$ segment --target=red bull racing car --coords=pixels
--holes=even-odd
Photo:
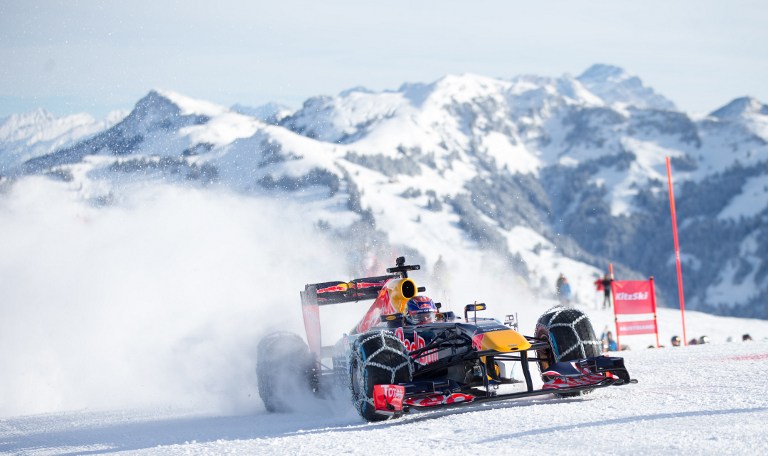
[[[328,398],[337,397],[339,391],[349,394],[357,411],[366,421],[379,421],[417,410],[552,394],[564,397],[581,395],[598,388],[636,383],[629,375],[622,358],[601,356],[601,346],[586,315],[574,308],[560,306],[550,309],[539,318],[533,336],[525,336],[518,332],[516,319],[509,316],[505,322],[477,315],[487,308],[484,303],[467,304],[460,317],[418,294],[425,290],[408,277],[408,271],[421,269],[419,265],[407,265],[401,256],[384,276],[310,284],[300,293],[307,341],[295,334],[282,332],[269,335],[259,342],[257,357],[257,377],[259,393],[268,411],[293,410],[301,391]],[[322,347],[319,313],[321,307],[341,303],[372,300],[372,304],[359,323],[334,346]],[[543,386],[534,389],[530,363],[538,364]],[[517,364],[521,367],[522,379],[513,378],[511,374]]]

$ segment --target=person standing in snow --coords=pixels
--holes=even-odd
[[[613,279],[609,274],[605,274],[602,280],[600,280],[600,284],[602,287],[604,293],[603,308],[604,309],[610,308],[612,306],[611,297],[611,286]]]
[[[596,275],[596,280],[595,278],[594,284],[595,288],[598,293],[603,291],[603,287],[602,283],[603,277],[599,275]],[[599,304],[597,306],[599,309]]]
[[[571,300],[571,288],[566,277],[561,273],[557,281],[556,285],[556,289],[560,303],[563,305],[569,305]]]
[[[558,299],[561,294],[561,290],[562,286],[566,279],[565,278],[564,274],[560,273],[560,274],[556,281],[556,296],[558,296]]]

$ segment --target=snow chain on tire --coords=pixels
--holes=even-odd
[[[600,356],[601,352],[601,344],[595,335],[593,327],[588,317],[581,311],[571,307],[557,306],[544,313],[538,320],[535,333],[536,338],[546,340],[550,345],[550,349],[543,351],[539,351],[538,356],[547,360],[539,362],[540,371],[544,372],[554,362],[569,361]],[[578,395],[581,393],[574,393],[562,396]]]

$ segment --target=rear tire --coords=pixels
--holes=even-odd
[[[402,341],[389,332],[383,331],[369,333],[361,336],[355,342],[349,359],[350,385],[354,406],[362,418],[368,421],[381,421],[389,418],[385,415],[376,413],[373,400],[373,389],[376,384],[395,384],[411,382],[413,369],[410,357]]]
[[[601,342],[597,339],[589,318],[581,311],[571,307],[557,306],[544,313],[539,319],[536,326],[535,337],[546,341],[549,345],[548,349],[536,351],[541,360],[538,364],[541,372],[545,372],[553,363],[600,356],[601,352]],[[557,394],[561,397],[571,397],[589,393],[591,389],[581,392]]]
[[[317,379],[314,356],[310,352],[308,347],[301,337],[292,333],[281,332],[268,335],[261,340],[257,349],[256,369],[258,392],[268,412],[288,412],[297,410],[295,403],[300,402],[305,393],[315,393],[317,389]]]

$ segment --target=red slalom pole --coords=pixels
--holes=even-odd
[[[678,235],[675,206],[674,194],[672,182],[671,171],[670,157],[666,156],[666,164],[668,176],[668,181],[670,205],[675,254],[677,271],[677,276],[679,297],[682,321],[683,340],[683,344],[687,346],[687,341],[685,321],[684,310],[685,310],[684,301],[684,296],[682,276],[680,252],[679,248]]]
[[[616,310],[615,299],[615,292],[614,283],[612,280],[610,283],[611,291],[611,295],[614,299],[612,307],[614,312],[615,332],[616,338],[617,350],[621,350],[619,329],[618,314]],[[611,271],[612,275],[612,262],[610,265]]]
[[[655,294],[655,290],[654,279],[652,275],[649,279],[650,286],[650,290],[652,306],[654,321],[654,327],[656,338],[656,348],[660,348],[658,329],[657,311]]]

